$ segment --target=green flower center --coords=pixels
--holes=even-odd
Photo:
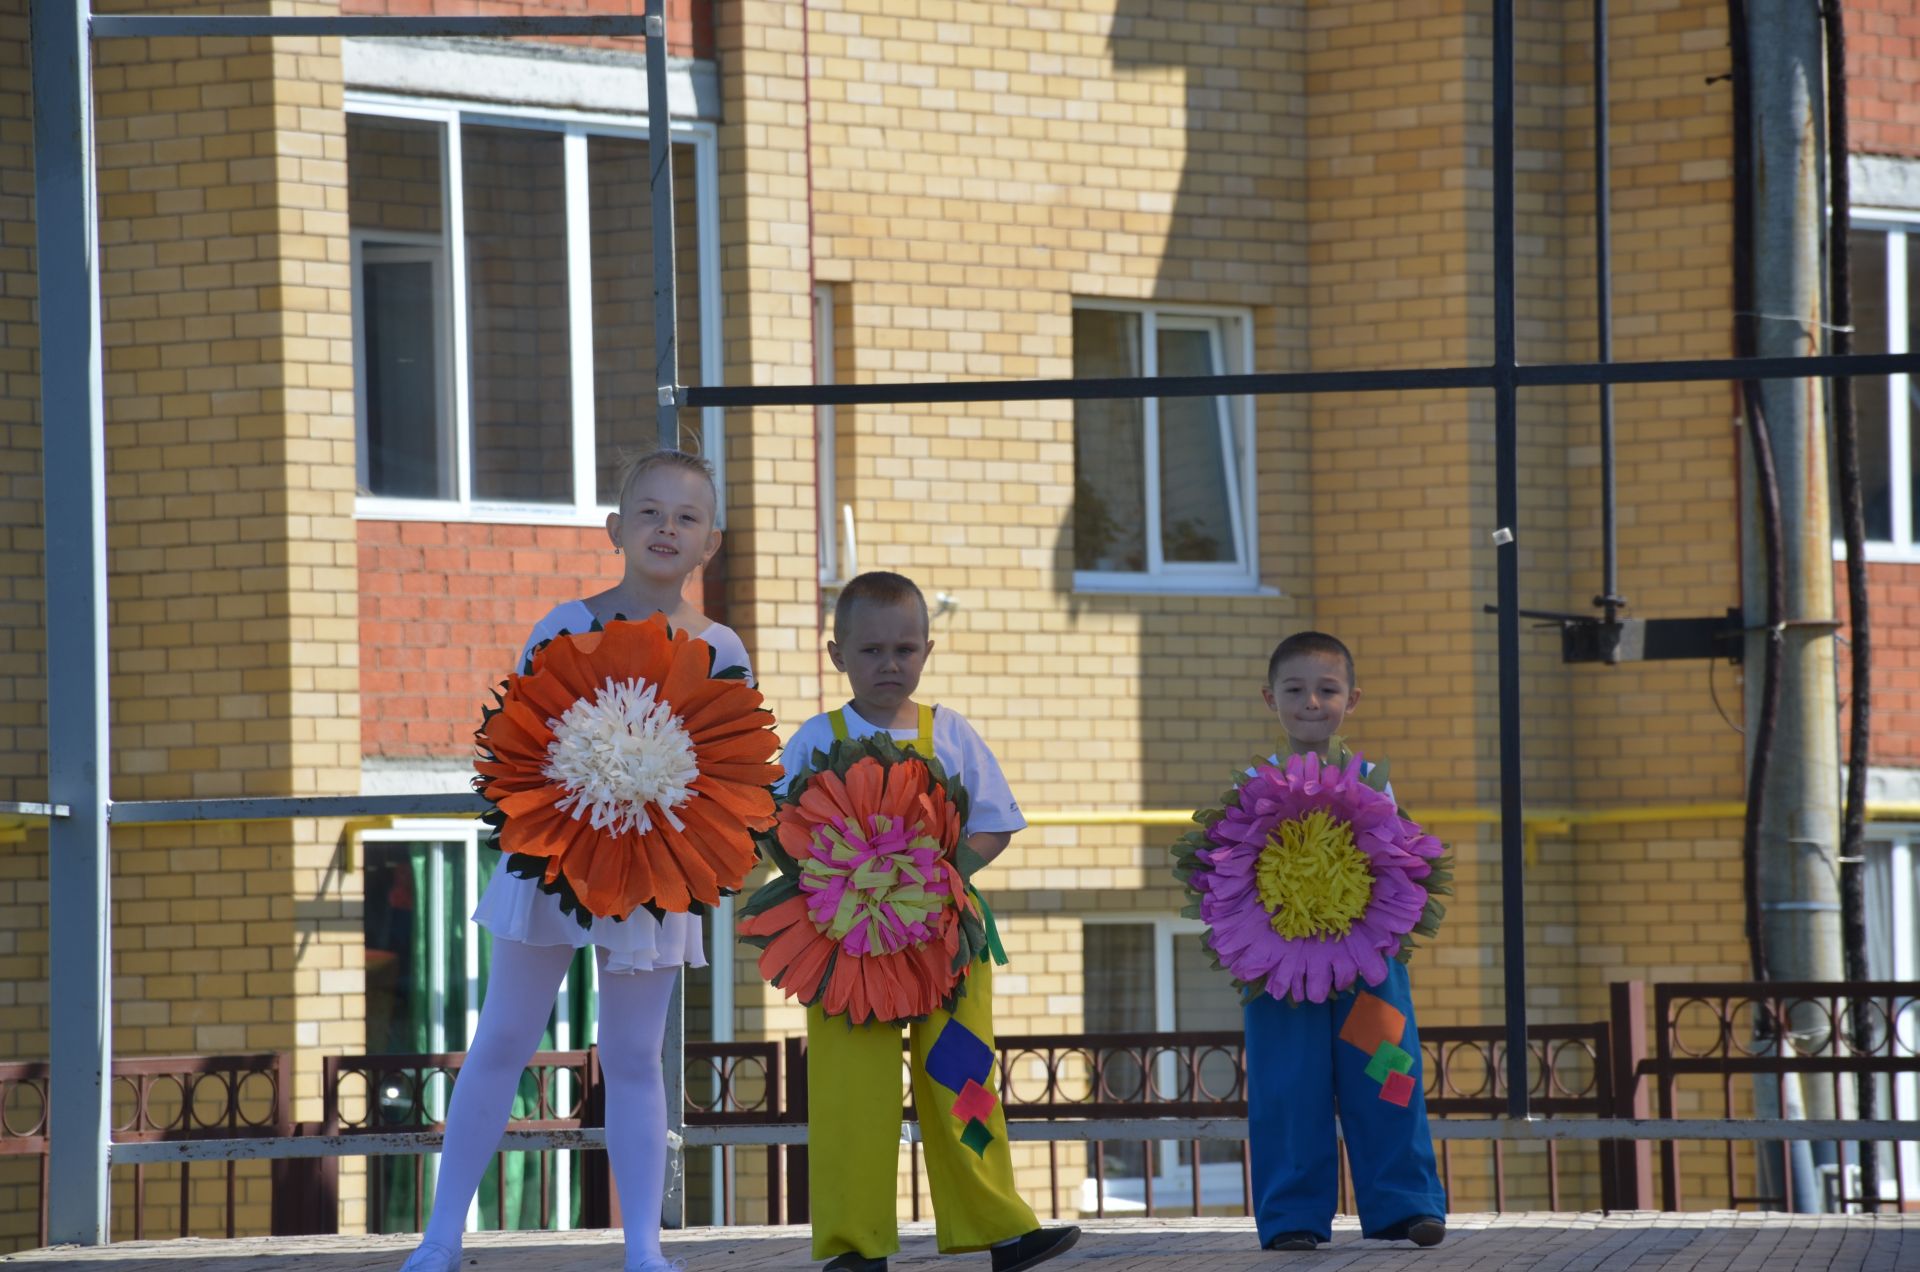
[[[1270,914],[1273,930],[1284,938],[1346,936],[1370,903],[1374,883],[1368,858],[1356,848],[1351,825],[1318,809],[1304,817],[1289,820],[1276,826],[1256,865],[1256,885],[1261,901]]]

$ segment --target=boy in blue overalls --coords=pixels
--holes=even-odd
[[[1446,1200],[1437,1172],[1424,1102],[1422,1066],[1406,964],[1389,958],[1387,979],[1377,985],[1354,988],[1315,1005],[1281,1001],[1264,992],[1245,1006],[1249,1138],[1258,1236],[1267,1250],[1309,1250],[1330,1239],[1337,1194],[1338,1161],[1334,1119],[1337,1100],[1364,1237],[1434,1246],[1444,1239]],[[1282,641],[1270,658],[1263,699],[1279,718],[1292,753],[1323,752],[1360,699],[1351,652],[1337,638],[1304,631]],[[1390,1041],[1413,1059],[1410,1073],[1385,1085],[1366,1072],[1375,1046]]]

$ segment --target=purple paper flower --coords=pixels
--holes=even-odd
[[[1433,873],[1445,850],[1441,842],[1400,814],[1393,798],[1367,784],[1357,755],[1340,767],[1308,753],[1257,767],[1183,857],[1183,874],[1199,898],[1198,915],[1208,925],[1207,940],[1222,966],[1240,983],[1282,998],[1317,1003],[1360,982],[1376,986],[1387,974],[1387,959],[1410,951],[1413,932],[1430,933],[1440,911],[1429,891],[1446,891]]]

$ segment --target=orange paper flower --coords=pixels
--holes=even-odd
[[[772,826],[773,800],[768,788],[782,773],[770,760],[778,744],[760,693],[738,676],[712,676],[712,651],[706,642],[670,629],[662,615],[640,622],[616,621],[592,632],[560,635],[534,653],[528,673],[510,677],[476,735],[482,751],[474,786],[494,804],[499,844],[517,873],[538,871],[542,884],[588,925],[593,917],[623,919],[634,911],[682,912],[708,905],[741,886],[755,858],[751,832]]]
[[[744,906],[736,930],[761,950],[760,973],[794,1000],[857,1023],[919,1020],[958,1001],[973,961],[986,946],[983,916],[968,890],[960,839],[964,792],[949,788],[943,771],[899,749],[890,737],[876,736],[837,743],[816,771],[797,775],[781,802],[775,833],[760,835],[762,848],[780,872]]]

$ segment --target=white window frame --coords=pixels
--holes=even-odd
[[[1881,823],[1871,828],[1870,842],[1889,846],[1891,917],[1888,930],[1893,946],[1892,980],[1920,981],[1920,913],[1916,913],[1916,893],[1920,891],[1920,825]],[[1892,1074],[1893,1108],[1881,1111],[1880,1117],[1891,1117],[1900,1110],[1910,1117],[1920,1108],[1920,1074]],[[1894,1145],[1902,1175],[1910,1187],[1920,1176],[1920,1143],[1908,1141]],[[1920,1004],[1898,1013],[1892,1027],[1912,1045],[1920,1035]],[[1883,1200],[1894,1200],[1894,1180],[1882,1178]]]
[[[1889,430],[1888,445],[1889,491],[1892,540],[1867,542],[1866,555],[1868,562],[1920,563],[1920,509],[1914,508],[1912,480],[1910,377],[1905,373],[1888,376],[1889,417],[1884,421],[1871,422],[1856,417],[1859,429],[1883,425]],[[1920,252],[1920,208],[1907,210],[1855,208],[1850,215],[1850,230],[1887,233],[1888,254],[1886,259],[1887,293],[1884,299],[1888,317],[1889,353],[1909,353],[1915,333],[1908,328],[1909,300],[1907,281],[1909,253]],[[1844,539],[1834,539],[1835,560],[1846,559]]]
[[[832,404],[815,407],[819,576],[822,587],[840,587],[852,576],[853,569],[842,557],[842,544],[851,545],[851,535],[840,535],[837,472],[837,411]],[[832,283],[816,283],[812,295],[813,372],[815,384],[828,385],[836,383],[836,300]],[[851,506],[845,512],[851,527]]]
[[[1239,445],[1226,447],[1228,457],[1240,456],[1238,482],[1229,481],[1228,499],[1237,560],[1219,563],[1165,562],[1161,540],[1161,487],[1159,467],[1160,400],[1154,397],[1143,400],[1144,541],[1148,567],[1141,572],[1074,570],[1073,591],[1088,593],[1248,594],[1266,592],[1259,584],[1255,403],[1250,395],[1220,395],[1227,417],[1221,421],[1224,442],[1231,442],[1236,431]],[[1139,302],[1075,296],[1071,308],[1137,314],[1141,319],[1141,375],[1151,377],[1159,375],[1157,337],[1161,328],[1218,332],[1222,374],[1236,374],[1253,366],[1253,315],[1250,309]]]
[[[1204,934],[1207,925],[1196,919],[1158,913],[1106,913],[1080,916],[1083,927],[1125,925],[1153,927],[1154,1032],[1173,1032],[1176,1027],[1177,1010],[1174,979],[1174,941],[1176,936]],[[1172,1206],[1191,1205],[1191,1169],[1178,1161],[1180,1140],[1157,1141],[1154,1186],[1156,1204]],[[1201,1163],[1201,1201],[1203,1206],[1238,1206],[1243,1199],[1243,1177],[1239,1163]],[[1137,1177],[1114,1175],[1110,1170],[1106,1176],[1105,1209],[1111,1213],[1144,1212],[1144,1180],[1137,1191],[1128,1183]],[[1081,1186],[1080,1209],[1084,1215],[1096,1211],[1098,1182],[1091,1174],[1091,1161]],[[1159,1057],[1160,1072],[1155,1077],[1163,1090],[1173,1089],[1173,1055]]]
[[[450,289],[447,282],[447,253],[441,236],[417,232],[368,230],[353,230],[350,236],[352,326],[356,436],[356,478],[360,492],[369,489],[369,447],[359,443],[367,416],[365,316],[363,268],[368,263],[425,263],[432,268],[439,377],[436,405],[440,416],[436,428],[448,454],[459,455],[465,451],[454,416],[453,334],[451,330]]]
[[[596,481],[595,421],[587,137],[601,135],[645,140],[646,117],[530,107],[508,111],[456,101],[348,91],[344,109],[351,115],[432,123],[441,126],[441,182],[450,372],[455,497],[442,500],[359,495],[354,509],[358,519],[517,524],[599,526],[613,507],[599,502]],[[562,136],[567,228],[568,309],[573,460],[573,502],[550,504],[474,500],[471,490],[471,434],[464,207],[454,192],[463,189],[462,124],[556,132]],[[697,272],[701,288],[700,378],[703,385],[720,385],[724,379],[724,319],[721,280],[717,125],[711,121],[675,120],[670,134],[674,144],[692,146],[696,176]],[[708,407],[701,412],[702,447],[716,469],[721,525],[725,522],[724,410]],[[364,356],[356,265],[354,334],[356,373]],[[355,443],[363,436],[364,400],[356,374]],[[366,236],[384,242],[402,238],[375,230]]]

